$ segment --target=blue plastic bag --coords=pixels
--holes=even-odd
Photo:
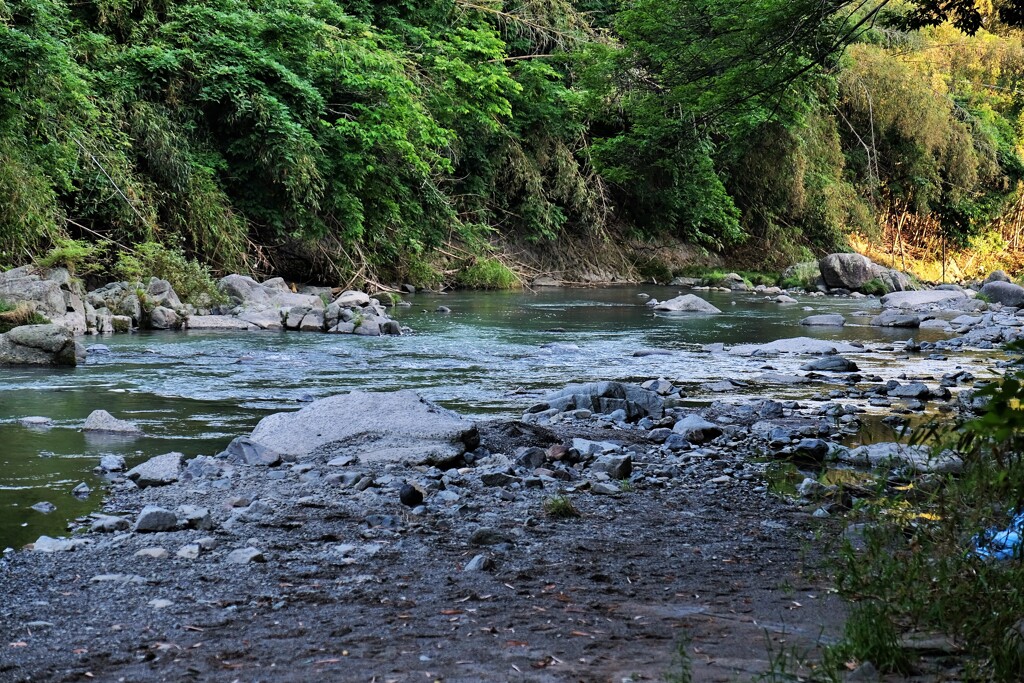
[[[990,529],[979,534],[972,539],[975,545],[974,554],[984,559],[1006,560],[1021,556],[1022,544],[1024,540],[1024,513],[1018,513],[1011,521],[1008,527],[1002,530]]]

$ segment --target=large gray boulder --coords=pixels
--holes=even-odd
[[[833,326],[840,327],[845,326],[846,320],[841,314],[818,314],[806,317],[800,321],[800,325],[811,326]]]
[[[861,352],[865,349],[843,342],[802,337],[797,337],[777,340],[766,344],[748,344],[732,346],[729,350],[730,354],[743,356],[762,355],[774,355],[783,353],[800,354],[825,354]]]
[[[692,413],[677,421],[673,427],[673,432],[682,436],[688,441],[695,444],[703,444],[716,438],[722,434],[722,429],[717,425],[707,420],[698,414]]]
[[[137,326],[141,324],[143,315],[143,308],[139,293],[142,288],[140,283],[118,282],[112,282],[89,293],[86,301],[96,310],[106,309],[112,316],[126,316],[131,318],[132,325]]]
[[[250,441],[281,454],[301,459],[330,458],[342,453],[360,458],[365,462],[395,462],[438,463],[451,462],[478,445],[479,437],[475,424],[422,398],[411,390],[384,393],[354,392],[318,400],[295,412],[279,413],[263,418],[251,434]]]
[[[1024,307],[1024,287],[1012,283],[1000,281],[993,281],[984,285],[979,292],[991,302],[1019,308]]]
[[[139,488],[146,488],[152,486],[162,486],[174,483],[179,480],[184,456],[180,453],[172,452],[149,459],[126,472],[126,477],[136,483]]]
[[[689,312],[715,314],[721,313],[721,310],[705,300],[693,294],[685,294],[660,303],[654,307],[654,311],[665,312]]]
[[[871,326],[888,327],[915,328],[920,327],[921,319],[916,315],[905,313],[892,309],[886,309],[880,314],[874,317],[870,322]]]
[[[87,418],[83,427],[83,431],[88,432],[113,434],[136,435],[141,435],[142,431],[138,426],[129,421],[117,419],[105,410],[99,409],[92,412]]]
[[[906,275],[898,271],[880,266],[861,254],[851,253],[835,253],[827,256],[819,261],[820,272],[825,283],[831,289],[839,288],[851,290],[861,290],[870,281],[878,279],[888,291],[901,291],[913,289],[913,284]]]
[[[579,409],[588,410],[597,413],[608,414],[620,409],[625,411],[628,420],[633,420],[648,416],[656,419],[661,418],[664,412],[664,401],[655,393],[633,384],[606,381],[586,384],[570,385],[546,397],[542,402],[531,407],[529,412],[536,413],[553,409],[562,412]]]
[[[935,305],[941,305],[964,299],[968,296],[963,292],[956,290],[937,290],[905,291],[900,291],[887,294],[881,298],[881,303],[884,308],[902,308],[915,309]]]
[[[963,465],[961,459],[952,452],[946,451],[936,455],[927,447],[919,445],[911,446],[890,442],[872,444],[850,449],[843,447],[835,447],[829,457],[851,464],[875,468],[900,468],[919,473],[935,472],[942,473],[954,473],[960,471]]]
[[[0,334],[0,365],[60,365],[73,366],[77,364],[78,356],[76,345],[72,332],[66,327],[54,324],[28,325],[17,327],[5,334]]]

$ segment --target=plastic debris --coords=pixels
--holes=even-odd
[[[1022,542],[1024,542],[1024,512],[1017,514],[1011,521],[1007,528],[1002,530],[990,529],[979,534],[972,539],[975,545],[974,554],[984,559],[1006,560],[1021,556]]]

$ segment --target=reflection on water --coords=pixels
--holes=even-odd
[[[535,293],[462,293],[414,296],[412,308],[398,308],[394,315],[415,330],[412,335],[374,339],[306,333],[148,333],[84,339],[86,344],[105,343],[111,352],[90,355],[86,364],[74,369],[0,368],[0,547],[28,542],[42,533],[60,533],[68,519],[93,509],[100,493],[83,502],[71,497],[70,489],[82,480],[97,488],[91,470],[103,453],[120,453],[132,463],[175,449],[189,455],[218,452],[233,437],[247,432],[269,411],[298,408],[305,401],[355,389],[383,391],[412,387],[431,399],[469,415],[516,415],[546,390],[573,382],[606,379],[642,380],[657,376],[697,385],[725,377],[756,377],[766,361],[700,352],[703,343],[763,342],[799,335],[872,342],[906,339],[913,331],[868,327],[866,318],[852,318],[846,328],[808,328],[797,325],[809,305],[819,312],[877,310],[877,301],[806,298],[797,305],[779,305],[752,294],[700,293],[724,311],[722,315],[654,316],[639,293],[665,300],[678,292],[666,287],[626,287],[584,290],[540,290]],[[98,407],[142,425],[147,437],[128,441],[89,441],[78,431],[85,417]],[[55,426],[45,431],[18,425],[17,418],[36,415],[52,418]],[[47,499],[59,509],[48,516],[29,509],[30,504]],[[793,370],[798,363],[790,359],[771,360],[779,371]],[[633,356],[646,349],[668,350],[670,355]],[[887,362],[882,356],[857,362],[866,367]],[[432,312],[442,304],[452,309],[451,315]]]

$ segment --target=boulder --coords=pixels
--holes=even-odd
[[[182,320],[174,310],[163,306],[157,306],[149,313],[149,324],[150,328],[160,330],[173,330],[182,328]]]
[[[702,444],[712,440],[722,434],[722,429],[717,425],[707,420],[695,413],[693,413],[676,422],[673,428],[673,432],[680,435],[691,443],[698,444]]]
[[[199,331],[214,330],[222,330],[235,331],[239,330],[250,331],[261,329],[258,325],[252,323],[232,316],[222,315],[206,315],[204,316],[190,316],[187,321],[187,327],[191,330]]]
[[[877,468],[900,467],[919,473],[935,472],[942,473],[954,473],[962,470],[962,462],[959,457],[948,451],[934,456],[929,448],[921,445],[911,446],[891,442],[872,444],[851,449],[841,448],[833,449],[832,456],[841,461],[857,465]]]
[[[272,467],[281,463],[282,459],[280,453],[261,444],[253,441],[248,437],[236,437],[218,457],[226,458],[230,462],[235,464],[256,465]]]
[[[714,314],[721,313],[721,310],[716,307],[705,300],[693,294],[685,294],[660,303],[654,307],[654,311],[665,312],[688,312]]]
[[[143,309],[139,294],[142,287],[140,283],[114,282],[106,285],[88,294],[87,302],[97,310],[106,309],[113,318],[124,316],[130,319],[129,329],[132,325],[138,326],[141,322],[143,317]],[[113,321],[114,331],[122,331],[117,329],[118,325]]]
[[[173,452],[152,458],[129,470],[126,474],[127,479],[134,481],[140,489],[152,486],[161,486],[170,484],[179,480],[184,454]]]
[[[250,436],[251,441],[282,455],[305,459],[323,457],[329,459],[343,451],[366,462],[421,462],[444,463],[453,461],[478,445],[479,437],[475,424],[422,398],[411,390],[383,393],[355,392],[316,400],[298,411],[271,415],[261,420]]]
[[[825,354],[862,352],[863,348],[858,347],[842,342],[817,339],[806,337],[797,337],[777,340],[766,344],[749,344],[732,346],[729,350],[730,354],[743,356],[760,355],[771,355],[784,353],[803,354]]]
[[[997,269],[990,274],[983,282],[983,285],[993,282],[1012,282],[1012,280],[1005,271]]]
[[[30,265],[13,269],[0,274],[0,299],[12,304],[27,304],[37,312],[49,319],[53,323],[66,328],[73,334],[83,334],[87,328],[83,292],[80,284],[72,278],[67,270],[63,268],[45,269]]]
[[[984,285],[980,291],[980,294],[987,298],[990,302],[1018,308],[1024,307],[1024,287],[1012,283],[999,281],[994,281]]]
[[[156,506],[150,505],[146,505],[139,514],[133,529],[136,532],[158,532],[174,530],[177,525],[177,517],[175,513],[170,510]]]
[[[150,302],[156,305],[175,310],[182,309],[182,303],[172,286],[168,281],[153,277],[150,282],[146,290],[146,295]]]
[[[907,314],[892,309],[888,309],[883,311],[880,315],[874,317],[870,322],[871,326],[888,327],[916,328],[920,326],[921,320],[917,315]]]
[[[333,303],[337,304],[341,307],[351,307],[356,306],[363,307],[370,304],[370,297],[365,293],[353,290],[348,290],[338,295],[335,299]]]
[[[838,355],[828,355],[801,365],[800,369],[807,371],[821,371],[847,373],[850,372],[856,372],[860,369],[853,361]]]
[[[528,412],[535,413],[553,409],[562,412],[570,410],[588,410],[596,413],[609,414],[617,410],[625,410],[627,420],[634,420],[649,416],[658,419],[662,417],[664,410],[663,400],[656,393],[644,389],[636,385],[616,382],[598,382],[594,383],[568,386],[546,397],[543,402],[530,408]]]
[[[819,314],[806,317],[800,321],[800,325],[811,326],[828,326],[841,327],[845,325],[846,321],[844,317],[839,314]]]
[[[936,290],[906,291],[900,291],[887,294],[881,298],[881,303],[884,308],[904,308],[915,309],[928,306],[946,304],[966,298],[966,293],[956,290]]]
[[[94,410],[87,418],[83,427],[83,431],[87,432],[117,434],[134,435],[138,435],[142,434],[142,430],[132,422],[115,418],[108,412],[104,410]]]
[[[830,288],[843,288],[851,290],[857,290],[876,277],[876,264],[863,255],[854,253],[835,253],[827,256],[819,261],[819,268],[826,285]]]
[[[60,365],[75,366],[78,361],[75,342],[71,331],[66,327],[53,324],[18,326],[5,334],[0,334],[0,365]]]
[[[607,455],[599,457],[591,464],[591,469],[597,472],[602,472],[607,474],[610,478],[618,480],[627,479],[632,473],[632,457],[628,455]]]

